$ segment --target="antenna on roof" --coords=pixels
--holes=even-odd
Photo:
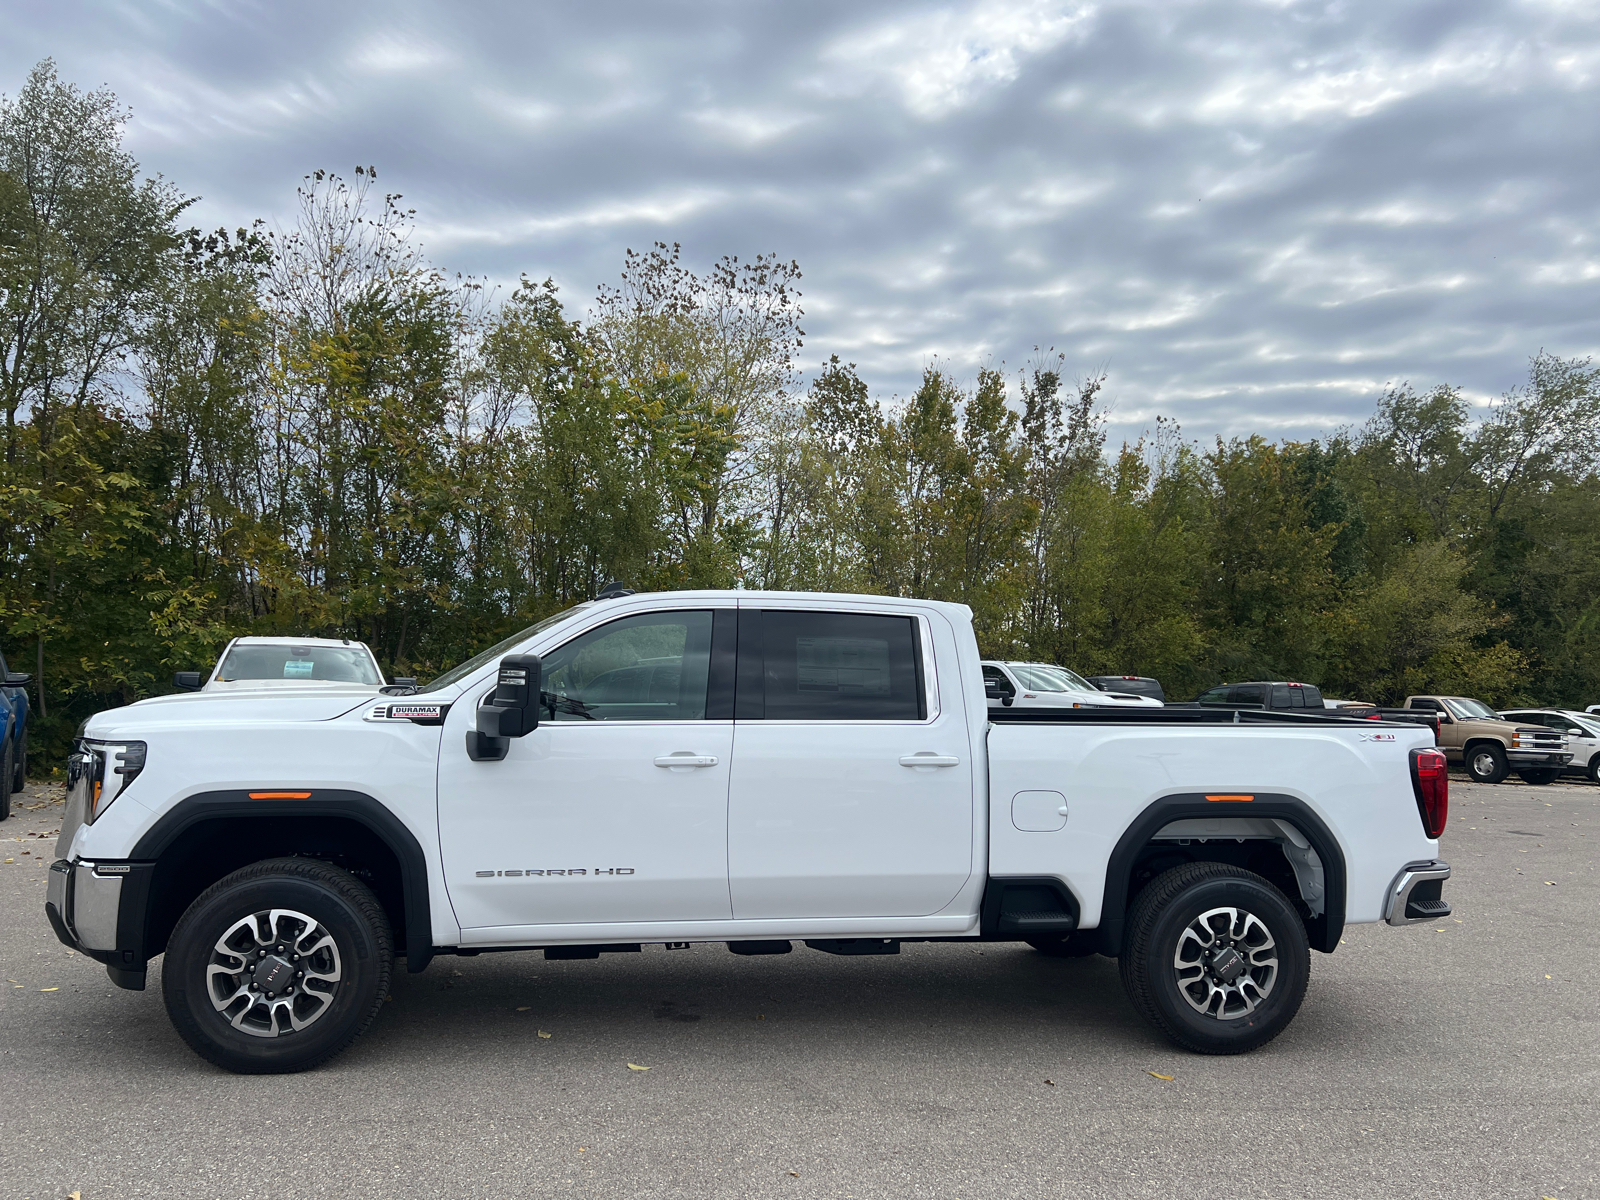
[[[635,594],[634,589],[629,588],[619,581],[614,580],[603,587],[597,596],[595,600],[605,600],[624,597]]]

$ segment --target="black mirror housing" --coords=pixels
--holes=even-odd
[[[175,672],[173,679],[174,685],[182,691],[198,691],[203,687],[202,673],[194,671]]]
[[[3,681],[3,686],[12,687],[22,687],[31,684],[33,676],[28,673],[18,673],[12,672],[6,674]]]
[[[509,748],[509,738],[524,736],[538,727],[539,718],[540,685],[542,681],[542,662],[538,655],[509,655],[502,659],[495,691],[488,702],[477,709],[477,728],[467,733],[466,744],[469,757],[474,761],[497,761],[504,758]]]

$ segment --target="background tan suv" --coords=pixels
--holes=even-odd
[[[1547,784],[1553,782],[1572,759],[1564,732],[1548,727],[1507,721],[1487,705],[1476,699],[1446,696],[1410,696],[1404,708],[1437,713],[1440,721],[1437,742],[1451,764],[1463,767],[1477,782],[1498,783],[1513,769],[1529,784]]]

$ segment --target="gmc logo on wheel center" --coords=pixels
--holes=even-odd
[[[476,878],[492,878],[567,877],[632,876],[635,872],[634,868],[594,868],[596,869],[490,870],[480,870],[475,872]]]

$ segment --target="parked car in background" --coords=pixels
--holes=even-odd
[[[2,652],[0,655],[0,821],[10,815],[11,795],[21,790],[25,784],[28,752],[28,728],[29,704],[25,688],[32,680],[32,675],[11,672]]]
[[[1565,710],[1547,708],[1504,710],[1499,715],[1504,719],[1521,724],[1536,724],[1548,726],[1566,734],[1573,757],[1566,770],[1580,772],[1596,783],[1600,783],[1600,718],[1592,713],[1581,713]]]
[[[987,697],[992,705],[1004,707],[1078,708],[1085,707],[1162,707],[1162,701],[1129,692],[1106,692],[1072,671],[1054,664],[989,660],[981,663]]]
[[[1317,686],[1298,682],[1274,681],[1263,681],[1220,685],[1203,692],[1195,703],[1207,707],[1252,708],[1293,711],[1298,710],[1322,710],[1324,706],[1323,698]]]
[[[1541,785],[1553,782],[1572,759],[1565,734],[1547,726],[1508,721],[1478,699],[1451,696],[1409,696],[1404,708],[1435,713],[1439,720],[1438,743],[1451,764],[1464,767],[1476,782],[1500,783],[1513,768],[1526,783]]]
[[[1166,696],[1161,683],[1154,678],[1130,675],[1118,676],[1099,675],[1088,677],[1088,681],[1100,689],[1109,693],[1130,694],[1149,697],[1165,704]]]
[[[180,690],[214,692],[270,689],[292,687],[378,689],[386,684],[373,651],[364,642],[336,639],[281,637],[239,637],[229,642],[210,677],[202,683],[201,672],[178,672],[173,679]],[[414,680],[399,680],[395,683],[414,683]]]

